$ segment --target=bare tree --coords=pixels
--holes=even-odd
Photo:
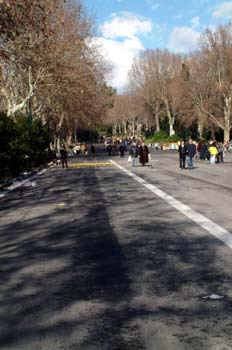
[[[126,135],[129,134],[135,136],[139,121],[141,122],[140,118],[142,113],[141,108],[141,103],[138,98],[132,95],[125,94],[123,95],[116,95],[114,100],[114,104],[112,109],[108,110],[106,122],[112,125],[113,133],[115,134],[117,133]]]
[[[145,115],[148,114],[151,118],[153,125],[155,123],[156,131],[160,131],[160,114],[162,110],[161,108],[162,102],[161,104],[160,96],[158,90],[158,86],[157,82],[153,73],[153,66],[150,61],[146,54],[142,53],[137,57],[135,57],[134,61],[130,70],[128,74],[128,88],[129,92],[135,96],[137,96],[141,103],[144,108],[143,114]]]
[[[192,81],[193,80],[195,104],[199,114],[203,118],[208,120],[224,131],[224,141],[229,140],[232,121],[232,64],[231,60],[232,48],[232,29],[231,24],[224,26],[219,26],[214,33],[210,28],[206,30],[201,39],[201,58],[195,63]]]
[[[174,127],[176,114],[172,112],[172,98],[169,87],[171,82],[181,69],[181,64],[182,60],[181,56],[171,53],[167,50],[161,50],[158,49],[154,50],[147,50],[141,53],[139,59],[136,60],[129,74],[130,87],[140,89],[146,102],[152,110],[155,116],[157,126],[158,124],[158,118],[160,106],[164,106],[170,129],[169,131],[170,135],[175,134]]]
[[[3,38],[0,45],[1,89],[8,115],[13,115],[19,111],[26,112],[29,108],[31,113],[38,115],[44,120],[48,120],[52,126],[58,143],[61,135],[70,136],[80,124],[93,122],[100,119],[105,112],[108,95],[105,79],[109,69],[104,59],[100,53],[100,49],[94,40],[94,22],[87,14],[81,0],[72,1],[58,0],[42,0],[38,1],[22,0],[3,0],[0,4],[1,15],[0,20],[0,31]]]

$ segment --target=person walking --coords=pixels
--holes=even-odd
[[[224,160],[224,147],[222,142],[221,142],[217,145],[218,153],[216,156],[216,163],[223,162]]]
[[[202,145],[200,153],[200,159],[203,160],[207,159],[208,149],[207,143],[205,141]]]
[[[201,153],[202,145],[202,141],[200,140],[197,145],[197,158],[200,159],[201,159]]]
[[[210,162],[211,164],[215,164],[216,158],[216,157],[218,154],[219,153],[217,147],[216,148],[216,143],[215,141],[213,142],[212,143],[209,148],[210,158]]]
[[[122,159],[124,157],[125,149],[125,148],[124,144],[122,140],[120,140],[119,148],[120,156]]]
[[[112,149],[112,145],[110,144],[108,144],[106,148],[107,151],[109,156],[111,156]]]
[[[129,157],[131,157],[131,163],[132,167],[135,167],[137,163],[137,159],[139,154],[139,150],[137,145],[136,142],[133,142],[131,148],[130,147]]]
[[[95,156],[95,152],[96,152],[94,144],[91,144],[90,150],[92,158],[93,157]]]
[[[116,142],[113,142],[112,146],[111,147],[111,154],[112,156],[116,156],[117,154],[117,147]]]
[[[143,141],[139,149],[139,160],[142,166],[144,166],[146,165],[144,164],[149,162],[149,153],[150,153],[148,148]]]
[[[184,140],[182,140],[180,145],[179,146],[178,150],[179,154],[179,158],[180,168],[183,169],[181,170],[186,169],[185,166],[187,151],[187,147]]]
[[[68,168],[67,155],[67,150],[65,144],[63,143],[61,148],[60,150],[60,154],[61,158],[62,168],[65,168],[66,166],[66,170]]]
[[[191,169],[193,169],[193,160],[195,156],[197,151],[196,149],[196,145],[194,144],[192,139],[190,139],[188,144],[187,147],[187,153],[188,167],[189,171]]]
[[[87,155],[87,147],[86,143],[84,143],[81,145],[81,149],[82,155]]]

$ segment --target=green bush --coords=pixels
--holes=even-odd
[[[176,134],[172,134],[174,135],[168,137],[168,141],[171,142],[176,142],[180,140],[182,138],[178,135]]]
[[[49,145],[51,138],[51,134],[47,125],[43,125],[40,119],[36,119],[30,123],[23,115],[14,118],[6,116],[5,114],[0,114],[0,165],[1,163],[0,172],[0,179],[2,180],[13,176],[17,176],[20,172],[31,169],[35,166],[37,166],[43,163],[47,160]]]
[[[156,132],[152,137],[153,142],[157,142],[166,141],[168,138],[168,134],[164,131],[158,131],[160,132]]]
[[[164,131],[158,131],[160,132],[156,132],[152,137],[146,139],[146,144],[155,143],[165,143],[176,142],[182,139],[181,138],[179,135],[175,134],[171,136],[167,136],[169,135]]]

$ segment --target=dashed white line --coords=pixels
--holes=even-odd
[[[155,185],[151,184],[137,175],[133,173],[127,169],[116,163],[115,161],[111,160],[112,164],[113,164],[146,188],[169,204],[170,205],[200,226],[220,240],[225,244],[232,249],[232,234],[228,231],[222,227],[212,221],[201,214],[200,214],[181,202],[157,187]]]

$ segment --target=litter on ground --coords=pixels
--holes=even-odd
[[[206,299],[213,300],[220,300],[224,298],[224,296],[217,294],[211,293],[213,294],[203,296],[202,299],[208,300]]]

